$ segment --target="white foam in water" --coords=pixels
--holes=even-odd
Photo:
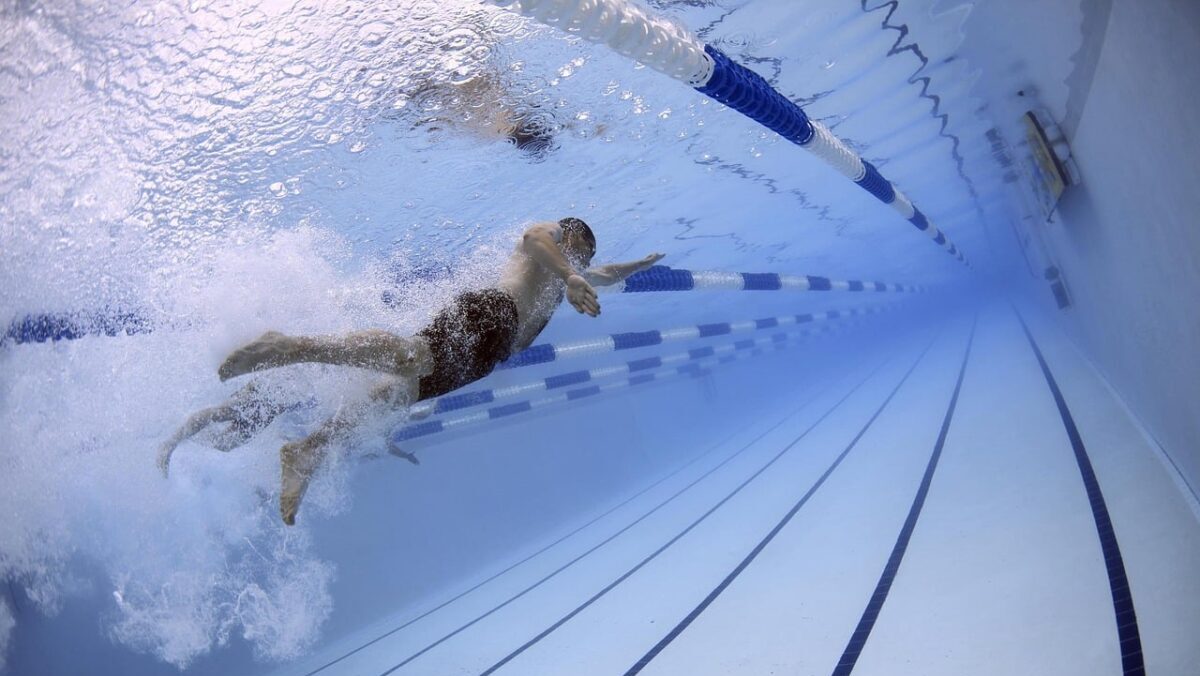
[[[328,583],[333,572],[312,557],[302,535],[284,534],[275,514],[278,437],[270,434],[228,456],[186,445],[179,450],[171,481],[164,481],[153,466],[154,448],[192,409],[219,401],[230,388],[216,384],[212,344],[237,342],[230,325],[272,321],[285,312],[267,301],[281,292],[270,283],[187,298],[192,310],[209,304],[211,323],[193,330],[163,332],[120,340],[93,338],[65,344],[22,347],[19,361],[10,358],[3,419],[13,450],[2,505],[9,518],[3,540],[6,574],[27,580],[41,609],[52,610],[60,603],[54,578],[63,572],[71,556],[83,556],[100,564],[112,585],[118,614],[111,631],[117,639],[182,667],[235,631],[244,634],[262,655],[287,656],[309,641],[329,611]],[[323,300],[305,282],[326,280],[318,261],[283,255],[277,247],[264,252],[257,262],[269,271],[262,279],[289,279],[292,298],[306,297],[316,306]],[[234,291],[244,303],[222,317],[216,302]]]
[[[276,424],[245,446],[227,454],[187,442],[176,451],[169,480],[164,480],[153,463],[157,447],[191,411],[220,402],[245,380],[219,384],[214,368],[228,350],[272,327],[295,333],[337,332],[376,325],[409,332],[455,289],[495,271],[496,250],[484,246],[458,276],[441,284],[400,290],[400,310],[382,307],[377,269],[339,273],[347,243],[327,231],[302,228],[261,237],[252,245],[224,248],[211,269],[183,274],[156,289],[159,302],[176,327],[119,339],[98,337],[58,343],[20,346],[19,355],[8,355],[0,424],[7,436],[5,491],[0,492],[2,575],[20,580],[40,609],[52,613],[61,603],[71,560],[80,556],[102,567],[117,611],[108,628],[114,639],[182,667],[238,634],[264,659],[294,659],[315,640],[333,605],[328,588],[336,571],[313,555],[302,522],[347,508],[346,464],[334,461],[309,490],[298,528],[285,528],[278,518],[278,452],[285,426]],[[358,370],[302,366],[258,377],[270,388],[302,400],[314,393],[321,404],[311,420],[363,395],[373,376]]]

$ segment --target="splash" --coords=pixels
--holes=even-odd
[[[248,445],[227,456],[191,443],[179,449],[169,482],[153,469],[154,448],[194,409],[220,402],[232,389],[217,382],[213,371],[223,353],[267,329],[326,334],[371,326],[411,332],[457,289],[478,283],[494,265],[485,245],[451,276],[408,284],[389,309],[378,300],[411,265],[405,255],[359,264],[365,217],[331,213],[322,205],[362,179],[343,157],[362,157],[382,133],[412,134],[414,115],[404,110],[416,92],[475,82],[492,64],[499,39],[526,29],[473,2],[342,3],[190,1],[138,7],[82,0],[67,3],[5,5],[0,18],[0,234],[4,251],[0,315],[136,305],[159,327],[150,335],[27,346],[0,352],[0,426],[5,432],[0,452],[0,577],[18,584],[38,611],[52,614],[97,583],[109,603],[104,625],[115,640],[181,668],[238,635],[264,660],[292,659],[312,644],[333,607],[329,589],[337,571],[316,556],[304,528],[286,529],[277,521],[278,447],[296,429],[277,423]],[[263,378],[273,389],[320,402],[312,416],[327,415],[341,403],[363,395],[366,375],[300,366]],[[304,506],[309,520],[349,508],[346,483],[352,462],[335,463],[316,481]],[[0,603],[0,655],[16,622],[7,603]],[[449,106],[462,123],[484,102],[469,98]],[[474,98],[500,96],[504,87],[491,87]],[[434,107],[453,97],[425,97]]]
[[[51,614],[70,597],[77,561],[100,567],[111,590],[113,612],[106,623],[113,639],[182,668],[238,635],[264,660],[287,660],[311,646],[332,609],[330,589],[335,569],[315,556],[302,523],[349,508],[347,481],[355,459],[378,449],[361,442],[318,477],[307,498],[299,529],[284,528],[277,516],[280,445],[344,403],[363,397],[375,375],[351,369],[299,366],[257,376],[276,393],[319,402],[307,421],[277,422],[249,444],[227,455],[193,443],[180,446],[166,482],[153,466],[157,446],[193,410],[221,401],[242,383],[218,383],[214,367],[228,349],[271,327],[298,333],[331,333],[373,326],[411,333],[449,296],[495,275],[496,248],[483,245],[450,276],[395,286],[397,272],[413,269],[405,259],[377,260],[356,270],[346,270],[349,242],[323,229],[300,228],[261,237],[254,246],[224,247],[212,268],[181,273],[158,286],[159,312],[173,321],[151,334],[118,338],[87,338],[66,344],[31,345],[6,353],[0,425],[8,432],[1,458],[7,489],[0,494],[0,509],[11,516],[0,523],[0,575],[20,582],[40,610]],[[396,308],[382,302],[384,289],[391,289]],[[383,429],[366,430],[381,447]]]

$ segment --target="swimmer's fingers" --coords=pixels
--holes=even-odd
[[[588,286],[585,291],[585,305],[593,316],[599,314],[600,308],[597,293],[594,288]]]
[[[594,299],[572,299],[571,304],[578,312],[594,317],[599,316],[600,310],[598,301]]]
[[[583,311],[590,316],[594,317],[600,315],[600,307],[597,295],[594,289],[588,286],[585,293],[585,297],[582,304],[583,306]]]
[[[652,266],[666,256],[662,253],[652,253],[645,258],[642,263],[645,269]]]

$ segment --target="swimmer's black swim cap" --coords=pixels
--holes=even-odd
[[[590,246],[593,255],[595,254],[597,246],[596,239],[593,232],[586,222],[576,217],[567,217],[562,219],[558,222],[564,233],[574,233],[582,237]]]

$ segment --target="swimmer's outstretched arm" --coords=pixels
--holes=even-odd
[[[590,268],[582,274],[587,281],[594,286],[608,286],[619,282],[634,274],[652,266],[665,256],[660,253],[653,253],[637,261],[608,264]]]

